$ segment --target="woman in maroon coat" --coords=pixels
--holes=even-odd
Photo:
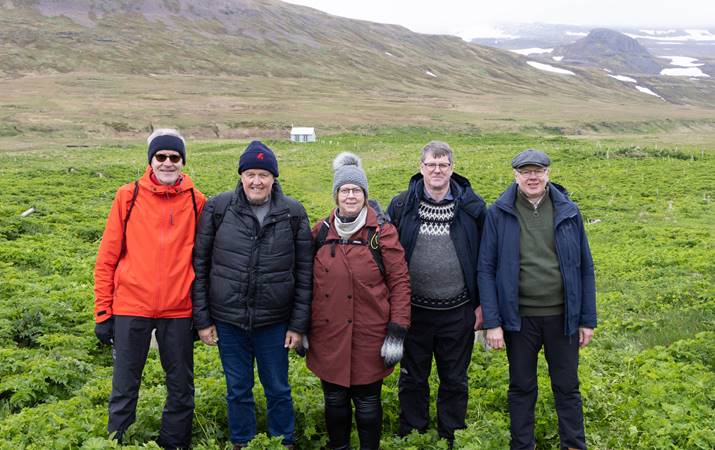
[[[381,389],[383,380],[401,358],[403,342],[410,320],[410,290],[408,269],[396,229],[391,223],[383,223],[381,216],[367,203],[368,184],[358,156],[342,152],[333,163],[334,175],[333,192],[337,206],[326,221],[319,222],[312,230],[318,247],[314,262],[314,283],[307,367],[321,379],[325,400],[325,416],[330,449],[349,449],[352,416],[351,399],[355,406],[355,416],[361,449],[379,449],[382,423]]]

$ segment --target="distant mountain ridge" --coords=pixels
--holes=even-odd
[[[539,94],[548,89],[564,89],[564,79],[539,76],[517,56],[485,47],[467,44],[457,37],[417,34],[403,27],[341,18],[312,9],[275,0],[220,0],[209,2],[198,0],[38,0],[34,1],[6,0],[0,4],[0,40],[6,44],[0,50],[0,72],[12,76],[33,73],[93,72],[119,74],[215,75],[313,80],[371,88],[393,86],[479,93],[510,94],[514,92]],[[576,96],[584,91],[615,99],[619,94],[593,88],[593,80],[575,79],[567,81]]]
[[[41,0],[33,2],[7,0],[0,4],[0,36],[7,45],[0,59],[0,71],[10,73],[90,71],[140,74],[145,73],[214,74],[342,79],[378,78],[387,81],[405,79],[420,83],[431,79],[427,71],[442,76],[445,83],[450,84],[449,71],[457,78],[484,78],[484,68],[496,61],[506,66],[519,64],[509,56],[489,49],[465,45],[456,37],[419,35],[399,26],[378,24],[341,18],[308,8],[272,0],[222,0],[207,2],[196,0],[131,0],[123,1]]]
[[[314,9],[273,0],[121,0],[1,0],[0,9],[0,138],[28,133],[80,135],[88,130],[100,133],[132,133],[159,123],[198,129],[197,136],[240,136],[238,129],[267,128],[300,121],[304,126],[323,122],[336,129],[361,123],[484,125],[511,128],[524,116],[537,127],[566,118],[570,121],[612,116],[616,104],[625,120],[646,110],[659,118],[673,115],[663,107],[668,103],[693,105],[695,109],[682,114],[698,119],[715,104],[715,86],[705,81],[697,86],[683,80],[642,80],[643,84],[658,94],[659,100],[609,77],[599,68],[568,65],[568,75],[545,72],[514,53],[464,42],[458,37],[415,33],[403,27],[337,17]]]
[[[552,55],[564,56],[561,62],[568,64],[586,65],[598,68],[607,68],[613,72],[629,74],[646,74],[655,75],[659,74],[662,68],[661,64],[652,56],[648,50],[634,39],[614,30],[602,28],[598,28],[593,30],[586,36],[571,44],[555,48]]]
[[[576,25],[536,23],[518,24],[504,24],[494,27],[495,37],[484,36],[472,39],[471,42],[492,47],[512,50],[535,47],[548,48],[558,47],[572,43],[585,36],[595,28],[609,28],[636,39],[654,55],[671,54],[681,54],[699,58],[711,59],[715,58],[715,26],[708,29],[680,29],[676,28],[656,29],[646,29],[635,27],[610,27],[606,24],[596,27],[589,27]]]

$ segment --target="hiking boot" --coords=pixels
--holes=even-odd
[[[239,443],[234,445],[233,450],[238,450],[243,449],[247,447],[247,444],[241,444]]]

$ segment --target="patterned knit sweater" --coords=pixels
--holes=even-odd
[[[454,244],[450,236],[450,226],[455,214],[455,200],[447,200],[437,203],[426,199],[421,201],[418,212],[420,221],[420,227],[414,250],[410,262],[409,269],[413,296],[411,301],[415,306],[432,309],[451,309],[467,303],[469,299],[461,267]]]

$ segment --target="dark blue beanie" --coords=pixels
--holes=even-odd
[[[148,147],[148,160],[150,165],[155,153],[162,150],[172,150],[178,152],[182,158],[182,162],[184,165],[186,161],[185,146],[184,141],[179,137],[172,135],[160,135],[151,140]]]
[[[269,171],[276,178],[279,176],[277,160],[272,150],[260,141],[254,139],[246,148],[240,157],[239,161],[238,172],[240,174],[244,171],[250,169],[263,169]]]

